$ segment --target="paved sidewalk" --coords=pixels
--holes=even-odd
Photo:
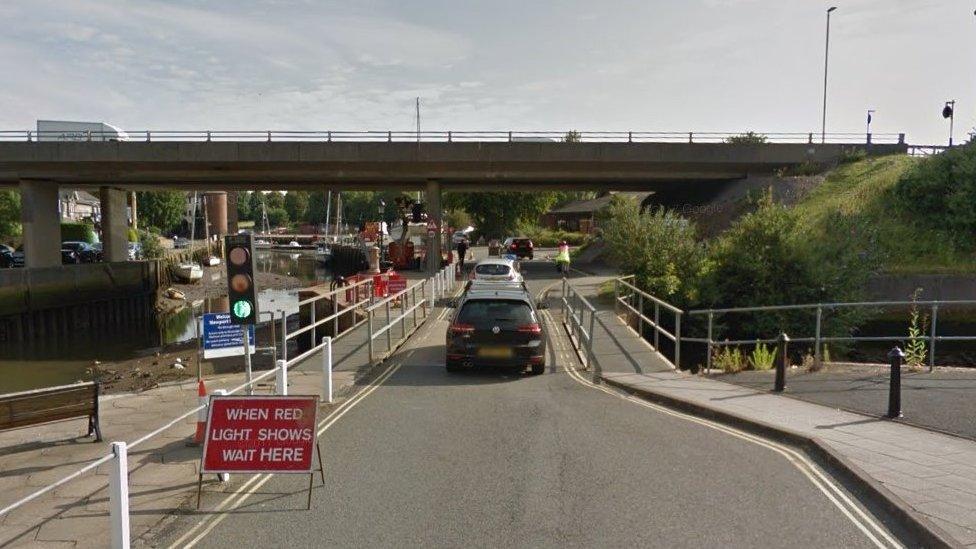
[[[85,419],[61,422],[0,433],[0,509],[108,454],[111,441],[132,441],[160,427],[198,405],[196,380],[191,379],[137,394],[103,396],[100,402],[103,442],[95,443],[83,436],[88,425]],[[0,518],[0,547],[104,547],[109,545],[107,477],[110,463],[99,467]],[[197,417],[193,416],[129,451],[130,509],[131,536],[134,542],[192,497],[196,490],[197,473],[201,449],[186,444],[195,431]],[[362,325],[337,341],[334,350],[334,393],[338,405],[369,369],[366,326]],[[322,353],[314,353],[289,371],[289,393],[294,394],[320,394]],[[242,373],[205,379],[208,391],[233,388],[244,382]],[[269,376],[260,382],[254,393],[267,394],[274,392],[274,376]],[[224,487],[211,478],[203,485],[206,492],[221,491]],[[377,358],[386,351],[386,337],[377,343]],[[394,330],[394,343],[400,336],[399,323]],[[405,326],[408,332],[412,326],[412,315]]]
[[[973,397],[976,386],[976,369],[970,368],[936,367],[932,373],[925,369],[917,371],[902,367],[902,406],[905,422],[976,439],[976,401]],[[787,369],[786,393],[794,397],[824,405],[876,416],[886,414],[891,366],[885,365],[829,363],[822,371],[809,372],[802,368]],[[769,390],[773,385],[774,371],[746,371],[735,374],[717,374],[715,379],[745,386],[761,391]]]
[[[869,478],[884,487],[909,508],[922,516],[964,546],[976,547],[976,442],[899,423],[835,409],[783,396],[757,391],[744,387],[676,372],[638,374],[604,373],[604,379],[616,385],[661,396],[761,424],[818,441],[861,469]]]

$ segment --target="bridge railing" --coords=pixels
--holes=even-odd
[[[681,335],[682,317],[685,313],[681,309],[642,290],[632,283],[635,275],[631,275],[614,279],[614,296],[615,312],[618,316],[622,309],[637,319],[637,333],[644,337],[645,325],[653,330],[653,350],[660,352],[660,340],[661,336],[671,341],[674,346],[672,365],[676,368],[680,368],[681,352]],[[667,331],[662,321],[662,312],[672,316],[673,331]],[[653,305],[653,318],[646,315],[645,305]]]
[[[562,288],[561,299],[563,311],[563,323],[566,327],[575,348],[582,351],[585,368],[593,370],[593,376],[597,375],[595,355],[593,351],[594,329],[595,324],[596,308],[564,277],[562,281]]]
[[[767,143],[905,144],[905,133],[834,132],[823,134],[816,132],[752,132],[596,131],[517,131],[503,130],[461,131],[445,130],[405,131],[389,130],[367,131],[333,130],[142,130],[120,132],[100,131],[66,132],[60,131],[0,130],[0,141],[41,142],[69,141],[74,142],[104,142],[108,141],[161,142],[528,142],[703,143],[749,142],[750,137],[764,139]]]

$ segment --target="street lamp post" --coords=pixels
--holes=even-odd
[[[953,147],[953,137],[954,115],[955,100],[946,101],[942,114],[943,117],[949,119],[950,123],[949,128],[949,147]]]
[[[866,127],[866,140],[869,145],[871,142],[871,132],[870,128],[872,121],[872,115],[877,111],[869,109],[867,110]]]
[[[823,95],[822,128],[821,142],[825,144],[826,124],[827,94],[829,47],[830,19],[831,12],[837,9],[837,7],[829,7],[826,13],[826,26],[825,49],[824,78]]]

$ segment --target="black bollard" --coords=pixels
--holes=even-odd
[[[778,338],[778,342],[781,352],[781,358],[776,365],[774,392],[783,392],[785,388],[785,379],[786,369],[789,365],[788,346],[790,339],[784,331]]]
[[[889,399],[887,417],[892,418],[897,418],[902,417],[901,404],[901,367],[905,354],[899,347],[895,346],[887,355],[890,361],[890,368]]]

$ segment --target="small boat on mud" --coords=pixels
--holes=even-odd
[[[181,263],[172,267],[172,273],[174,277],[182,282],[189,283],[195,283],[201,281],[203,274],[203,270],[201,266],[195,263]]]

